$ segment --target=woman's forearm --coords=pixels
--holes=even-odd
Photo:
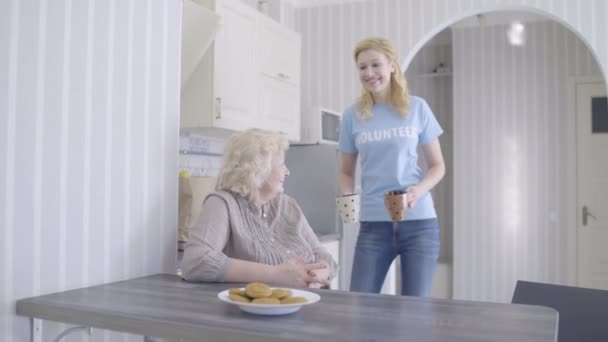
[[[346,175],[348,174],[341,173],[339,178],[340,188],[340,193],[343,194],[349,194],[354,193],[354,177],[351,175]]]
[[[327,284],[329,280],[318,277],[315,273],[319,270],[327,268],[327,263],[317,263],[304,264],[299,256],[278,265],[269,265],[237,259],[232,259],[224,275],[224,282],[249,282],[258,281],[267,283],[271,285],[275,285],[295,287],[305,287],[312,283],[316,283]]]
[[[440,180],[444,177],[445,173],[445,168],[444,164],[438,164],[428,168],[424,176],[420,182],[416,186],[420,191],[420,193],[425,193],[431,190],[434,186],[438,184]]]
[[[421,181],[415,185],[421,194],[429,191],[442,179],[445,173],[445,164],[441,150],[439,139],[435,139],[435,140],[423,146],[424,155],[428,165],[428,167]]]
[[[341,194],[349,194],[354,193],[354,182],[355,174],[356,170],[357,154],[353,154],[341,153],[341,164],[340,169],[339,180],[340,190]]]
[[[275,267],[273,266],[244,260],[232,259],[224,276],[224,282],[249,282],[258,281],[272,283],[275,281]]]

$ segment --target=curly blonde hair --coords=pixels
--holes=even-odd
[[[390,104],[397,109],[402,117],[406,116],[409,110],[410,98],[406,80],[402,73],[398,62],[396,50],[388,40],[383,38],[368,38],[359,42],[356,46],[353,52],[354,59],[356,64],[358,56],[361,52],[369,50],[374,50],[385,55],[396,70],[391,75],[390,85],[391,87]],[[371,109],[374,103],[371,93],[363,87],[361,96],[357,100],[358,107],[357,114],[360,120],[365,121],[369,119],[373,116]]]
[[[273,156],[278,152],[285,152],[289,146],[288,140],[282,133],[253,128],[234,135],[228,140],[225,146],[223,164],[217,181],[216,190],[223,190],[237,193],[251,201],[255,200],[257,196],[257,190],[268,176],[271,173]]]

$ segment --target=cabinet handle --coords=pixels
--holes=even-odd
[[[582,211],[582,218],[583,224],[585,227],[588,223],[588,217],[590,217],[595,220],[597,219],[594,215],[590,213],[588,208],[587,206],[583,206]]]
[[[221,119],[221,97],[216,97],[215,102],[215,118],[217,119]]]
[[[287,79],[291,78],[287,75],[282,73],[279,73],[277,74],[279,78],[283,79]]]

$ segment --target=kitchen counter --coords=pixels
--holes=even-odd
[[[334,233],[330,234],[325,234],[317,235],[318,238],[320,242],[325,242],[339,240],[341,239],[341,234],[337,233]]]

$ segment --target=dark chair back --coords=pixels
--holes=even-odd
[[[512,303],[521,304],[539,305],[553,308],[559,312],[558,342],[592,342],[608,341],[608,291],[559,285],[522,281],[518,281],[512,299]]]

